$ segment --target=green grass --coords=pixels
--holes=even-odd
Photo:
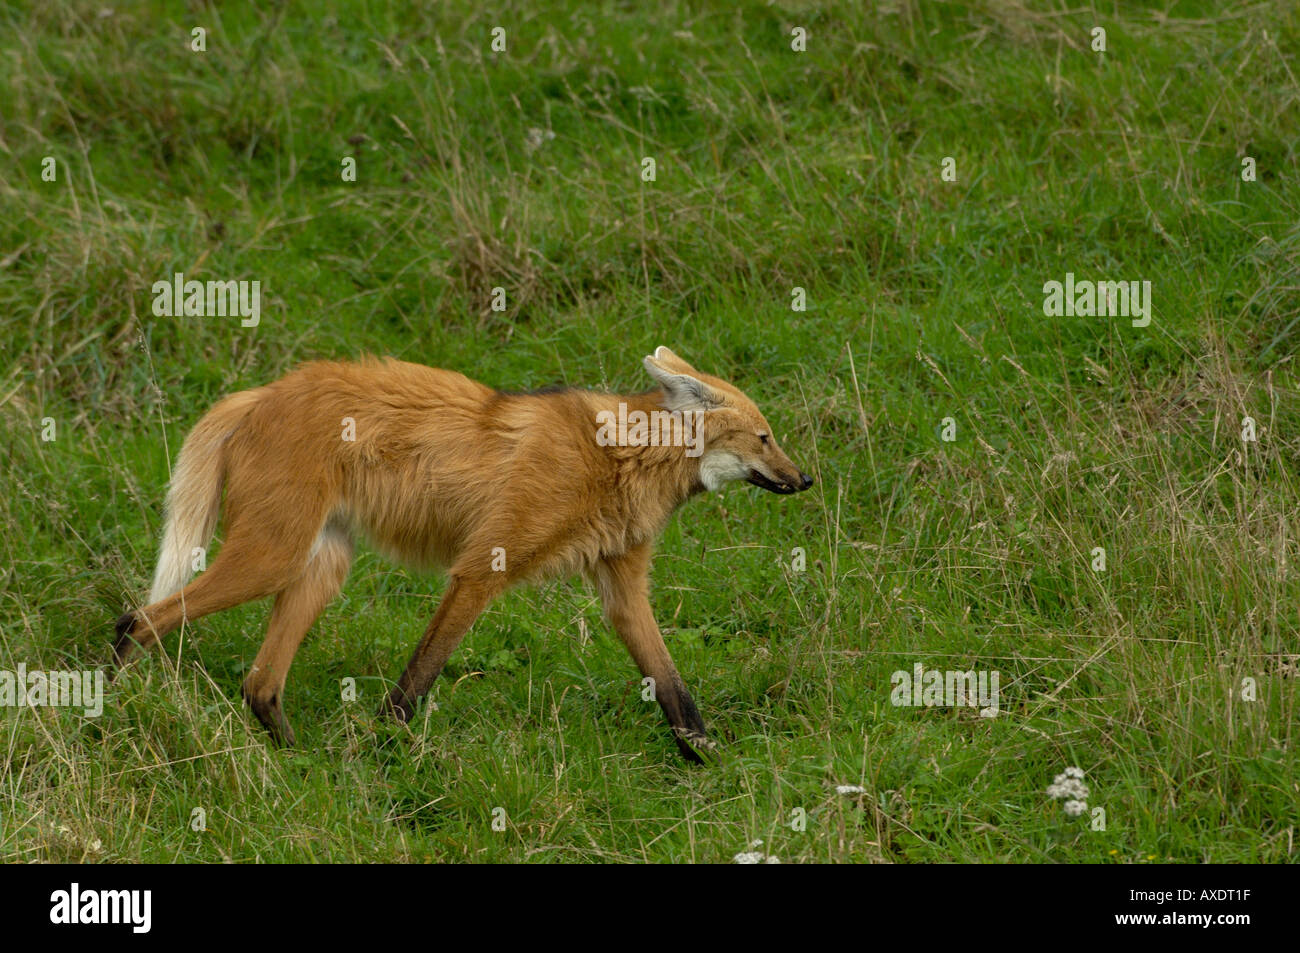
[[[442,581],[398,570],[364,547],[342,596],[315,626],[290,676],[286,704],[300,747],[277,751],[239,701],[238,686],[260,643],[268,606],[255,604],[203,619],[113,684],[98,720],[64,709],[0,709],[0,859],[11,861],[727,861],[757,838],[782,861],[1275,862],[1296,859],[1300,420],[1294,358],[1300,343],[1300,193],[1295,130],[1300,14],[1290,2],[1040,3],[443,3],[334,0],[294,7],[49,0],[0,10],[0,670],[81,669],[106,663],[113,619],[148,589],[169,465],[188,429],[220,394],[272,380],[303,359],[387,353],[517,389],[553,383],[640,390],[640,357],[662,343],[749,392],[818,488],[789,499],[741,486],[687,503],[661,540],[652,602],[678,665],[726,754],[711,768],[685,766],[591,592],[576,581],[509,593],[480,619],[408,730],[372,716],[433,612]],[[154,317],[150,285],[178,270],[190,277],[262,281],[263,321]],[[1001,714],[890,705],[890,674],[915,665],[1001,673]],[[1153,281],[1154,320],[1043,317],[1042,284],[1065,277]],[[1066,816],[1044,789],[1067,764],[1083,768],[1106,829]],[[207,53],[189,51],[191,27],[207,27]],[[358,182],[340,181],[341,157],[358,159]],[[795,25],[808,28],[807,53],[789,49]],[[1092,26],[1107,28],[1107,52],[1091,51]],[[657,181],[640,181],[641,157],[657,159]],[[488,49],[496,25],[507,28],[507,52]],[[807,289],[807,311],[790,310],[792,287]],[[1242,156],[1256,158],[1258,180],[1242,182]],[[57,181],[41,180],[42,157],[56,157]],[[806,572],[788,568],[794,547],[807,550]],[[956,159],[957,182],[940,179],[944,156]],[[1240,439],[1245,415],[1257,421],[1258,441]]]

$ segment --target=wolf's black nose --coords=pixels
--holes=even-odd
[[[800,490],[806,490],[813,486],[814,482],[813,478],[807,474],[800,471],[801,484]]]

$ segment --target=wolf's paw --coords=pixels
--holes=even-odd
[[[131,657],[137,648],[137,642],[131,637],[138,620],[135,611],[128,611],[117,619],[114,626],[115,638],[113,645],[113,664],[115,669],[120,669]]]
[[[413,713],[413,706],[404,693],[395,689],[382,701],[376,714],[381,718],[395,721],[401,724],[408,723]]]
[[[722,751],[721,746],[706,734],[698,730],[679,727],[674,727],[673,732],[679,749],[685,758],[694,763],[702,764],[716,761],[720,756]]]

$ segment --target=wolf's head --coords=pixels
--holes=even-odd
[[[701,420],[700,481],[711,492],[732,481],[743,480],[775,493],[788,494],[808,489],[815,482],[791,461],[780,448],[769,424],[753,402],[738,389],[724,381],[700,372],[667,348],[661,346],[651,355],[644,358],[644,366],[663,389],[665,410],[693,413]]]

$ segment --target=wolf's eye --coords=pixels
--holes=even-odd
[[[762,444],[767,445],[769,442],[769,434],[758,434],[759,438]]]

